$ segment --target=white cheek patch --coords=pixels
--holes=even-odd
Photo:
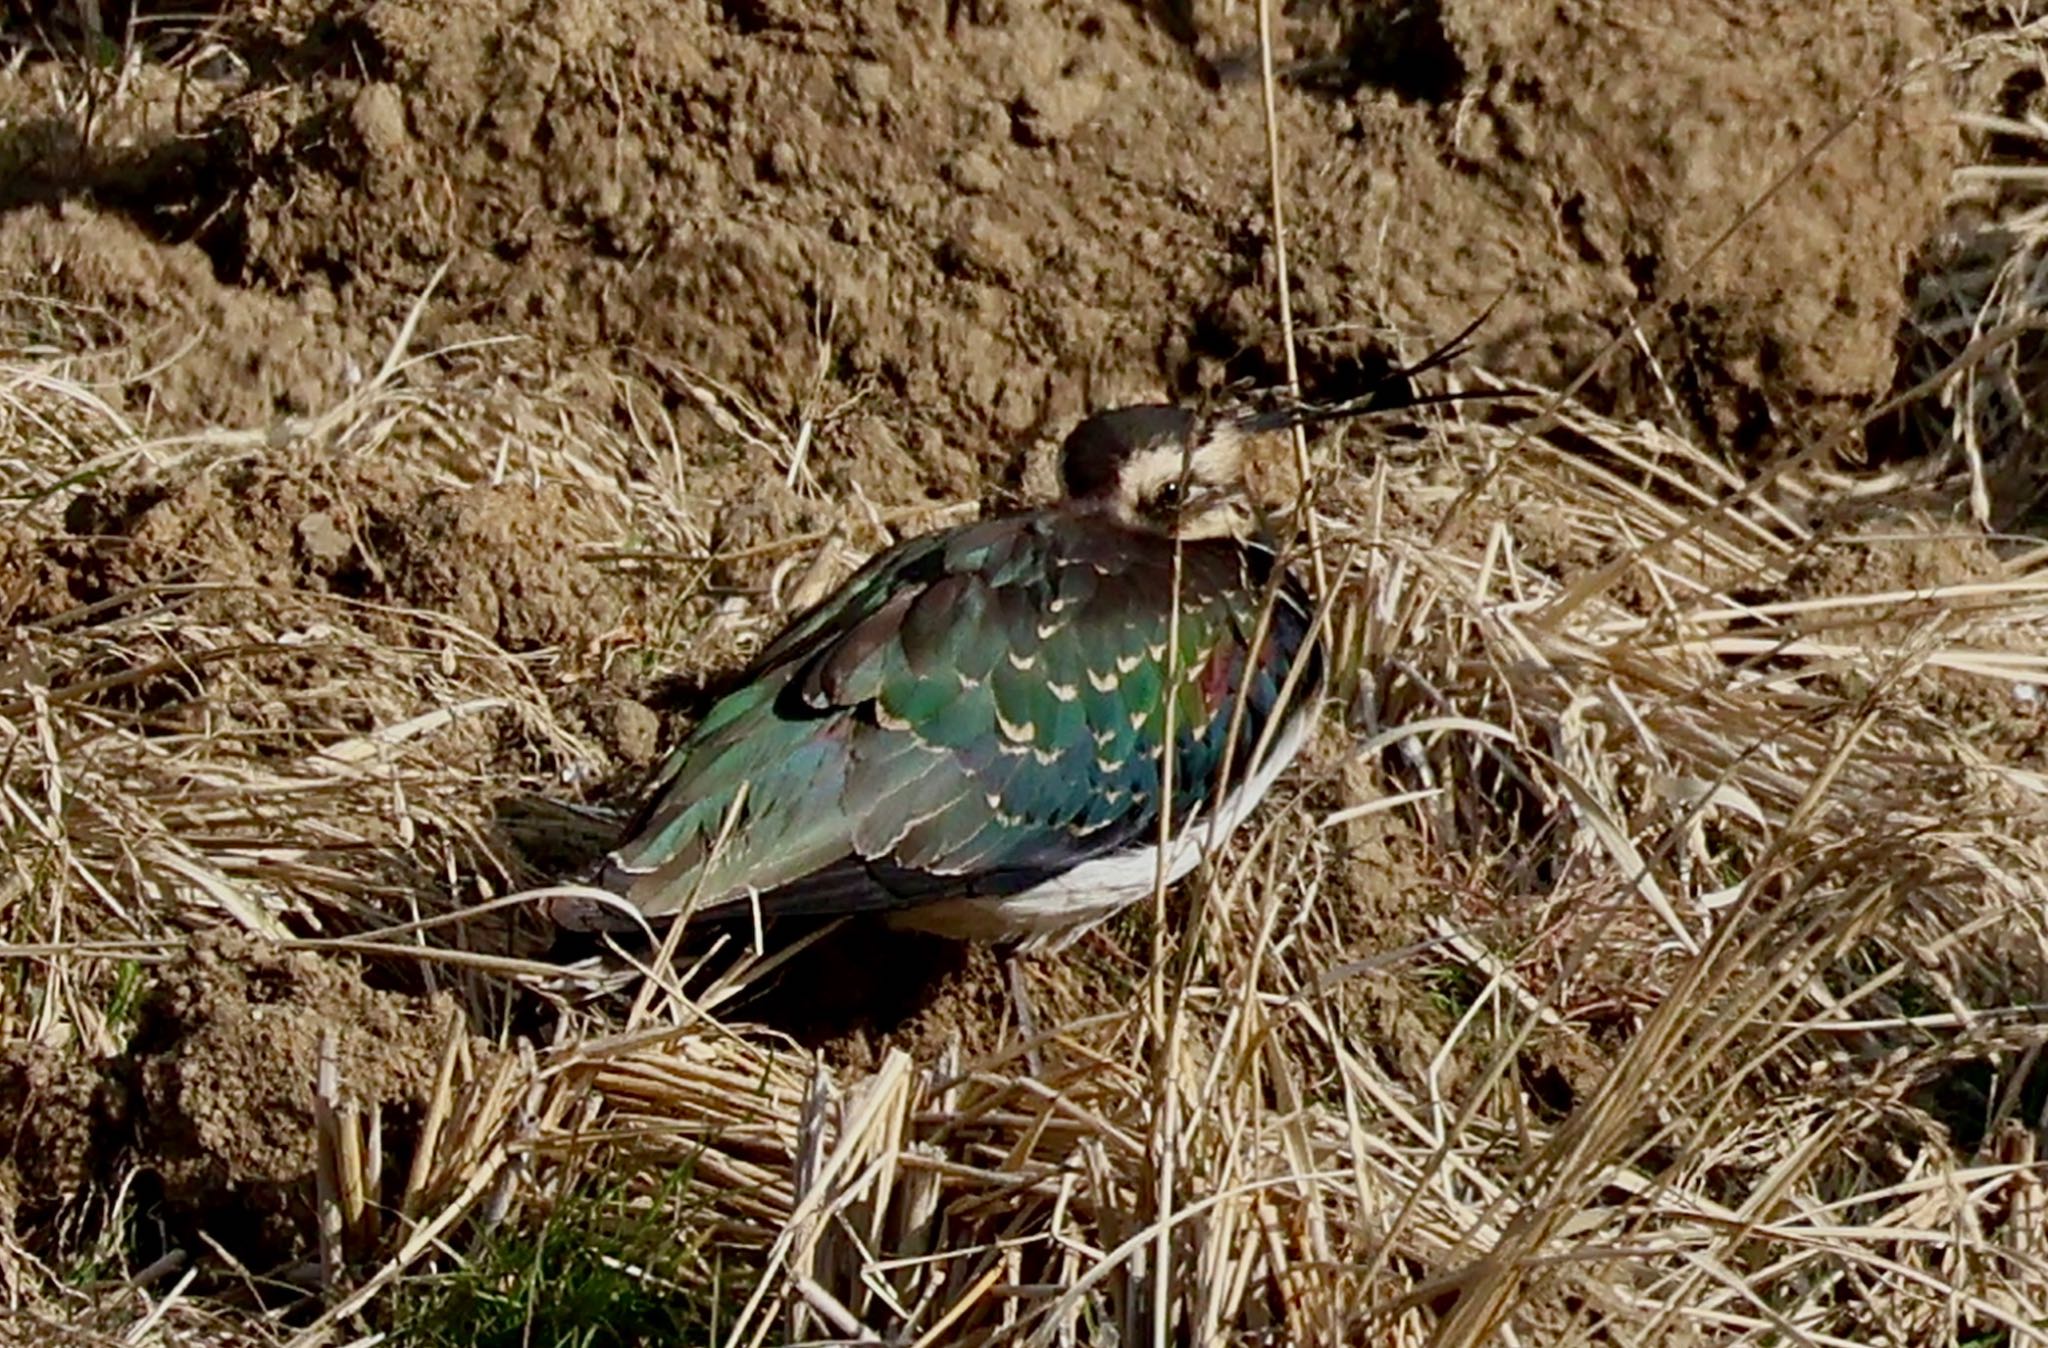
[[[1140,509],[1153,500],[1166,485],[1179,481],[1181,476],[1181,454],[1177,448],[1152,450],[1135,457],[1126,465],[1119,481],[1121,498],[1133,510]]]

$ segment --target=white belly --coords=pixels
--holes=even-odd
[[[1014,942],[1023,950],[1057,951],[1095,925],[1152,893],[1159,874],[1157,842],[1141,849],[1093,859],[1036,886],[1009,896],[960,898],[917,905],[890,914],[890,924],[959,940],[992,943]],[[1207,815],[1199,814],[1181,828],[1169,848],[1164,882],[1172,884],[1196,869],[1212,837],[1220,845],[1248,815],[1300,751],[1314,715],[1307,712],[1282,728],[1268,757],[1251,777],[1227,794],[1213,828]]]

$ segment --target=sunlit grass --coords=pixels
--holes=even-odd
[[[674,1201],[685,1187],[681,1176],[639,1198],[599,1173],[536,1220],[485,1231],[468,1241],[451,1268],[406,1279],[379,1312],[403,1342],[426,1348],[633,1348],[643,1345],[716,1342],[722,1315],[729,1323],[739,1289],[720,1283],[721,1270],[704,1248],[705,1234]]]

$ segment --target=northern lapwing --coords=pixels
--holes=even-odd
[[[1185,874],[1246,817],[1300,750],[1315,716],[1326,665],[1308,592],[1284,564],[1245,483],[1245,448],[1259,434],[1381,409],[1377,399],[1338,406],[1292,405],[1206,414],[1172,404],[1127,406],[1087,416],[1063,442],[1058,501],[910,538],[884,551],[778,635],[658,768],[643,806],[593,880],[615,899],[571,892],[548,901],[554,922],[573,931],[623,931],[687,914],[693,923],[876,913],[893,925],[1020,950],[1050,950]]]
[[[1324,661],[1307,592],[1282,566],[1243,481],[1245,442],[1285,413],[1203,416],[1174,405],[1144,405],[1097,413],[1078,424],[1063,445],[1058,502],[908,539],[885,551],[777,637],[659,768],[644,806],[594,880],[624,905],[576,895],[551,901],[555,922],[575,930],[623,929],[689,912],[694,920],[880,912],[894,925],[1025,949],[1053,948],[1151,892],[1160,875],[1162,781],[1170,782],[1164,881],[1178,881],[1249,813],[1302,746],[1323,684]]]

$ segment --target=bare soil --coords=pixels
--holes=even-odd
[[[172,35],[85,132],[51,111],[49,84],[67,51],[60,22],[0,84],[0,330],[26,345],[120,330],[134,361],[110,397],[164,435],[220,427],[260,431],[327,408],[376,368],[422,295],[416,349],[517,333],[597,416],[630,416],[604,371],[629,371],[690,412],[707,384],[743,391],[790,452],[741,452],[711,419],[683,415],[680,452],[726,546],[834,521],[822,502],[860,498],[885,509],[1016,496],[1026,463],[1089,405],[1282,377],[1254,6],[1200,3],[1160,19],[1148,7],[972,0],[967,4],[814,6],[790,0],[279,0],[218,15],[213,56]],[[1306,0],[1284,16],[1278,114],[1294,318],[1312,391],[1349,393],[1490,309],[1475,358],[1506,376],[1564,382],[1604,352],[1590,389],[1595,405],[1686,426],[1736,460],[1840,429],[1893,384],[1910,264],[1931,237],[1957,149],[1940,80],[1919,67],[1939,51],[1938,11],[1899,0],[1753,0],[1717,5],[1493,0],[1331,6]],[[592,563],[579,514],[542,487],[454,484],[425,464],[312,457],[286,438],[241,457],[78,497],[58,534],[0,524],[0,621],[34,624],[165,579],[224,581],[203,612],[220,622],[275,591],[314,591],[379,607],[448,615],[511,652],[592,652],[643,622],[660,596]],[[357,984],[332,962],[215,942],[156,972],[127,1057],[97,1064],[17,1043],[0,1063],[0,1098],[18,1124],[0,1184],[24,1224],[116,1158],[145,1170],[188,1221],[247,1214],[271,1250],[303,1249],[312,1162],[311,1093],[320,1034],[331,1027],[362,1103],[416,1109],[432,1072],[435,1005]],[[1427,936],[1421,916],[1455,904],[1449,878],[1409,875],[1371,830],[1347,840],[1342,894],[1362,952]],[[1005,1005],[996,971],[979,956],[940,970],[934,993],[893,1031],[921,1054],[958,1036],[983,1047]],[[661,676],[562,693],[628,781],[658,752]],[[1392,996],[1357,1013],[1386,1026],[1385,1052],[1419,1074],[1440,1018]],[[842,1061],[867,1061],[884,1025],[835,1044]],[[1712,246],[1786,176],[1730,247]],[[766,565],[713,577],[758,590]]]
[[[1264,125],[1249,8],[1197,7],[1182,33],[1134,8],[999,3],[917,10],[865,5],[834,12],[771,0],[643,7],[598,0],[292,2],[227,27],[238,57],[110,115],[90,145],[67,144],[24,117],[0,152],[16,164],[0,254],[83,306],[159,323],[159,355],[190,349],[138,389],[169,422],[253,423],[323,405],[374,360],[398,318],[445,265],[426,317],[430,339],[511,332],[659,374],[690,368],[752,393],[778,419],[828,411],[815,471],[891,500],[918,489],[952,500],[998,481],[1020,447],[1096,401],[1279,372]],[[1570,6],[1449,1],[1405,8],[1304,6],[1283,32],[1293,78],[1277,107],[1291,222],[1293,304],[1311,383],[1340,384],[1377,370],[1394,331],[1408,350],[1494,309],[1479,354],[1498,370],[1554,380],[1575,376],[1639,304],[1677,308],[1599,377],[1618,401],[1708,424],[1742,451],[1889,385],[1907,263],[1930,235],[1955,149],[1937,79],[1906,75],[1938,49],[1934,26],[1906,3]],[[1782,174],[1792,176],[1734,246],[1702,261],[1711,243]],[[39,97],[31,68],[0,101],[25,112]],[[1809,163],[1806,148],[1847,124]]]
[[[12,1124],[10,1144],[0,1166],[0,1195],[20,1226],[42,1224],[92,1195],[116,1169],[138,1171],[154,1217],[184,1241],[202,1231],[252,1268],[274,1268],[282,1255],[301,1254],[313,1225],[314,1091],[323,1037],[332,1034],[339,1075],[356,1107],[383,1113],[393,1142],[406,1138],[425,1106],[453,1001],[372,991],[337,963],[243,937],[207,935],[189,953],[156,972],[126,1054],[96,1062],[51,1048],[15,1043],[0,1062],[0,1102]]]

